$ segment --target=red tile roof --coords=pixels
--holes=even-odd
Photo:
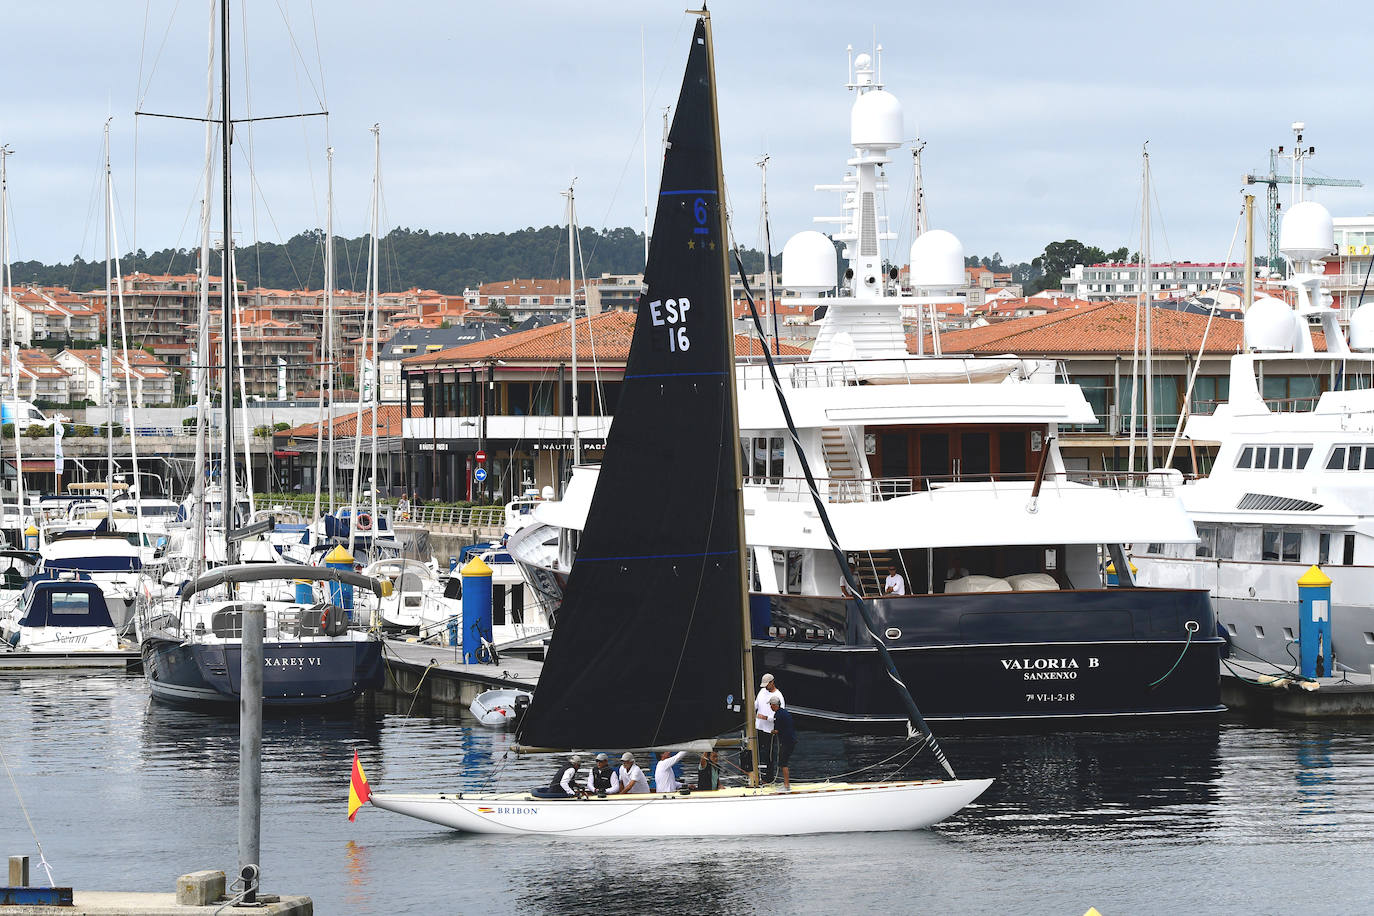
[[[364,436],[371,432],[373,409],[369,407],[362,410],[332,418],[334,439],[350,438],[356,435],[358,417],[362,417]],[[375,429],[378,437],[401,437],[404,406],[399,404],[380,405],[376,414],[380,425]],[[283,431],[274,433],[275,437],[314,439],[318,434],[320,423],[309,423]],[[414,418],[423,416],[422,406],[416,405],[411,407],[410,417]]]
[[[571,352],[570,323],[564,322],[460,346],[430,354],[418,355],[402,360],[406,369],[446,363],[467,362],[493,359],[543,361],[567,359]],[[577,320],[577,343],[580,354],[603,361],[624,362],[628,357],[636,316],[631,312],[611,311]],[[756,340],[744,335],[736,335],[736,350],[739,355],[762,355]],[[784,343],[780,349],[784,355],[803,355],[807,351]]]
[[[1044,315],[1009,320],[978,327],[941,333],[941,348],[944,353],[993,354],[1011,353],[1026,356],[1073,354],[1110,354],[1131,353],[1136,345],[1136,305],[1132,302],[1104,302],[1088,308],[1062,310]],[[1176,354],[1197,353],[1208,321],[1207,316],[1155,306],[1151,320],[1155,352]],[[1212,320],[1205,352],[1216,355],[1240,352],[1243,348],[1243,322],[1218,316]],[[1320,350],[1325,342],[1319,332],[1314,332],[1314,342]],[[916,339],[908,336],[908,350],[916,352]],[[926,352],[931,351],[927,337]]]

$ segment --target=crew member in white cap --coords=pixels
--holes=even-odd
[[[785,706],[782,693],[776,686],[773,675],[763,674],[760,684],[760,690],[756,698],[756,720],[759,742],[759,766],[761,779],[766,782],[771,782],[775,777],[776,748],[774,742],[774,727],[771,701],[777,697],[781,706]]]
[[[622,756],[622,764],[617,773],[620,787],[617,794],[648,794],[650,790],[644,772],[637,766],[633,753],[625,752]]]
[[[595,763],[589,771],[586,784],[587,791],[592,794],[599,795],[618,794],[620,790],[619,780],[617,770],[609,766],[608,757],[605,753],[598,753],[595,758]]]
[[[573,797],[579,796],[582,790],[576,783],[576,777],[581,761],[581,756],[573,753],[555,775],[549,786],[549,791],[555,795],[561,792],[564,796]]]

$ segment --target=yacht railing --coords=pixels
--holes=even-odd
[[[830,388],[860,385],[860,368],[868,375],[877,375],[889,382],[906,382],[929,381],[922,374],[922,369],[928,369],[932,357],[878,357],[854,361],[844,360],[829,361],[825,360],[797,362],[778,361],[779,374],[792,388]],[[771,388],[772,382],[766,364],[751,360],[740,360],[736,367],[737,381],[742,389]],[[951,384],[979,384],[989,382],[986,378],[975,378],[969,371],[980,363],[978,357],[944,357],[945,364],[959,361],[964,378],[950,376],[939,381]]]
[[[847,503],[876,502],[939,489],[944,486],[957,484],[961,492],[1002,492],[1026,495],[1036,479],[1035,473],[999,473],[859,479],[835,478],[816,478],[817,489],[828,503]],[[1178,476],[1156,473],[1073,471],[1046,472],[1041,493],[1058,490],[1065,484],[1115,490],[1142,490],[1150,495],[1173,496]],[[771,502],[805,502],[810,500],[810,491],[805,477],[746,478],[745,485],[765,489]]]
[[[412,505],[407,513],[398,512],[395,500],[384,503],[390,511],[390,519],[394,524],[409,525],[428,528],[503,528],[506,521],[506,511],[504,505],[460,507],[418,504]],[[262,500],[265,510],[278,506],[298,512],[305,518],[310,518],[314,508],[314,497],[291,494],[272,494]]]

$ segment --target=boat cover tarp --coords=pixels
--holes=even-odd
[[[43,580],[33,582],[28,593],[24,616],[19,625],[27,627],[114,627],[101,587],[89,581]]]

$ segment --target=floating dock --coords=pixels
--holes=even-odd
[[[518,656],[503,656],[498,664],[465,664],[460,647],[439,646],[401,640],[386,639],[383,655],[388,672],[387,682],[383,692],[400,697],[409,697],[444,706],[466,709],[477,695],[488,690],[502,688],[533,690],[542,668],[542,662]]]
[[[1304,678],[1290,670],[1263,663],[1229,663],[1223,660],[1221,683],[1221,700],[1228,709],[1244,713],[1302,718],[1374,717],[1374,675],[1344,672],[1335,677]]]
[[[0,652],[0,672],[42,671],[49,670],[102,670],[108,674],[123,671],[141,671],[142,663],[140,652],[134,649],[108,652],[76,651],[66,652],[41,652],[7,651]]]

